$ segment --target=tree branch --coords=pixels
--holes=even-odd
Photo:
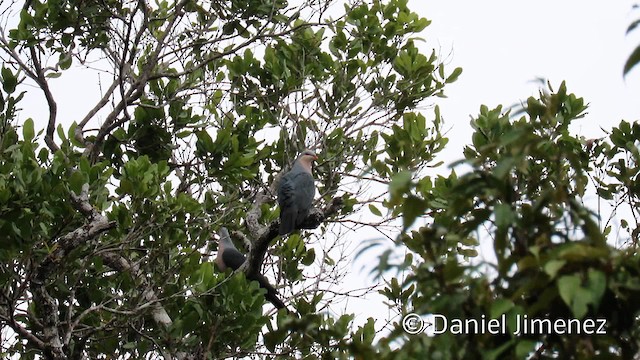
[[[59,148],[52,138],[55,131],[55,127],[57,114],[57,104],[54,99],[45,77],[44,70],[42,68],[35,49],[32,45],[29,48],[35,70],[37,76],[35,80],[44,93],[49,109],[49,118],[45,138],[45,142],[51,151],[55,153]]]
[[[109,99],[112,95],[117,87],[119,83],[116,78],[103,96],[100,100],[85,116],[78,125],[75,130],[75,134],[74,135],[77,140],[84,144],[86,144],[83,134],[82,134],[84,127],[93,116],[108,103]]]
[[[62,262],[65,256],[80,245],[98,237],[103,232],[115,226],[115,222],[110,221],[91,206],[88,195],[89,186],[85,183],[80,195],[71,194],[71,202],[78,211],[88,218],[89,222],[58,239],[55,250],[44,259],[36,268],[34,277],[30,280],[30,286],[33,293],[33,299],[38,309],[38,313],[41,318],[43,329],[43,340],[47,357],[54,359],[68,359],[63,350],[63,342],[59,332],[59,312],[57,302],[54,298],[50,296],[46,287],[48,279],[54,277],[55,270]]]
[[[270,243],[279,235],[278,231],[280,223],[279,219],[271,222],[255,241],[248,255],[247,259],[240,269],[246,273],[248,278],[257,275],[260,271],[263,262]],[[344,204],[344,200],[340,197],[336,197],[322,210],[315,208],[311,209],[309,214],[299,228],[302,229],[314,229],[321,225],[327,218],[335,214],[341,209]]]
[[[144,90],[152,74],[153,69],[157,66],[157,61],[162,50],[166,45],[165,41],[170,33],[176,29],[174,27],[177,21],[182,15],[182,9],[190,0],[181,0],[175,7],[173,16],[167,25],[161,36],[157,40],[157,45],[145,64],[136,82],[132,85],[127,94],[121,93],[122,98],[112,112],[108,115],[96,136],[94,143],[86,148],[85,153],[93,162],[97,158],[101,150],[101,145],[108,134],[116,127],[128,119],[127,115],[123,121],[115,121],[122,110],[126,113],[126,108],[134,101],[139,98],[144,94]],[[118,83],[122,84],[122,72]]]
[[[35,347],[41,350],[45,351],[45,343],[34,334],[23,327],[13,318],[13,314],[6,315],[4,314],[0,314],[0,318],[8,324],[11,328],[11,329],[24,338]]]
[[[172,324],[172,320],[166,311],[162,306],[155,292],[149,287],[146,279],[143,274],[140,273],[140,268],[122,256],[112,252],[106,252],[101,255],[105,263],[110,267],[120,272],[129,272],[135,279],[139,281],[144,289],[143,294],[144,299],[152,303],[151,308],[151,314],[154,321],[165,328]]]
[[[260,238],[267,228],[265,225],[260,224],[259,220],[262,213],[261,208],[263,204],[272,200],[273,196],[276,192],[276,188],[285,172],[286,171],[282,171],[276,175],[276,176],[267,190],[260,190],[257,195],[245,219],[251,238],[256,239]]]

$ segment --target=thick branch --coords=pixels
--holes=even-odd
[[[241,268],[247,275],[247,277],[255,276],[259,273],[270,243],[279,235],[278,231],[280,223],[279,218],[270,224],[255,241],[248,255],[247,259]],[[314,229],[321,225],[326,219],[339,211],[343,205],[343,200],[340,196],[333,199],[330,204],[322,210],[313,208],[305,220],[300,227],[302,229]]]
[[[47,357],[56,360],[68,359],[63,350],[63,346],[58,329],[59,324],[58,309],[56,300],[48,294],[44,284],[39,281],[44,280],[39,278],[32,281],[33,300],[36,304],[41,317],[41,321],[43,325],[43,341],[45,349],[45,353]],[[49,274],[42,274],[45,276]]]
[[[24,338],[31,344],[35,347],[41,350],[45,351],[45,346],[44,342],[31,332],[26,329],[13,318],[13,315],[1,314],[0,319],[6,322],[11,328],[11,329]]]
[[[248,212],[246,218],[246,225],[252,238],[257,240],[264,233],[267,227],[259,223],[259,220],[262,214],[261,209],[262,205],[272,200],[273,196],[276,192],[276,188],[285,172],[286,171],[281,171],[275,178],[267,190],[260,190],[256,196],[252,206]]]

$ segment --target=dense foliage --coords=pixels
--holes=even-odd
[[[2,71],[0,165],[0,322],[3,330],[1,356],[62,359],[99,358],[187,358],[340,356],[347,349],[355,330],[371,344],[374,328],[352,329],[352,315],[332,316],[323,310],[340,300],[340,295],[325,292],[343,279],[347,255],[329,251],[348,240],[342,236],[328,243],[324,239],[337,221],[355,229],[369,224],[347,217],[362,210],[378,212],[386,191],[369,190],[368,182],[387,184],[399,169],[421,170],[447,142],[440,134],[438,113],[429,121],[415,109],[423,100],[443,94],[444,85],[457,79],[460,69],[447,72],[434,53],[425,55],[418,50],[414,36],[430,23],[409,10],[405,0],[348,3],[266,1],[126,1],[34,0],[2,4],[3,27],[0,32]],[[319,194],[315,205],[321,228],[277,239],[271,230],[279,213],[272,194],[277,178],[304,147],[316,149],[320,156],[315,172]],[[227,226],[236,239],[250,248],[248,273],[262,271],[271,279],[296,315],[276,314],[263,304],[262,292],[242,274],[231,275],[216,271],[210,258],[216,253],[215,230]],[[39,98],[47,116],[24,120],[25,93]],[[75,91],[72,114],[60,111],[67,91]],[[57,91],[56,84],[67,79],[75,82],[73,88]],[[376,220],[374,226],[391,222],[391,215]],[[83,74],[94,73],[99,81],[83,78]]]
[[[416,335],[407,339],[401,324],[389,338],[403,343],[400,350],[391,353],[391,358],[492,359],[632,359],[639,351],[638,327],[640,271],[638,253],[638,174],[640,124],[623,121],[604,138],[584,140],[570,133],[571,122],[584,116],[586,107],[583,100],[567,92],[564,82],[557,91],[541,92],[538,98],[529,98],[522,109],[513,114],[499,106],[492,110],[484,105],[470,124],[475,129],[470,145],[464,149],[464,163],[471,167],[460,176],[453,172],[447,177],[425,177],[415,182],[403,181],[395,197],[392,191],[391,202],[400,207],[411,206],[414,210],[403,212],[412,224],[417,214],[424,214],[424,225],[402,236],[401,241],[415,257],[405,281],[390,283],[384,293],[405,313],[440,314],[449,319],[506,319],[506,331],[447,332],[437,336]],[[548,320],[553,324],[573,319],[588,327],[541,328],[533,333],[523,334],[522,319]],[[480,250],[493,262],[475,259]],[[588,325],[597,321],[604,325],[600,331]],[[625,214],[626,219],[616,223],[616,214]],[[443,322],[434,324],[441,329]]]

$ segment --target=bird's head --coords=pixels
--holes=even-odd
[[[318,159],[318,157],[313,150],[306,149],[299,155],[299,159],[304,159],[309,162],[312,162]]]
[[[299,156],[297,160],[306,168],[310,170],[313,163],[316,159],[317,161],[318,157],[313,150],[305,149]]]

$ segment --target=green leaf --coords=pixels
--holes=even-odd
[[[374,319],[370,317],[371,318],[368,318],[366,323],[362,329],[362,338],[363,342],[368,343],[373,343],[376,334],[375,323]]]
[[[476,249],[464,248],[459,248],[458,251],[458,253],[466,258],[471,258],[476,257],[478,256],[478,252]]]
[[[86,182],[84,174],[80,171],[74,171],[69,179],[69,185],[71,190],[78,196],[81,192],[82,187]]]
[[[427,207],[427,205],[425,201],[415,196],[410,196],[406,199],[402,208],[403,210],[403,225],[405,230],[412,225],[417,217],[423,215]]]
[[[581,278],[577,275],[567,275],[559,278],[557,282],[559,293],[561,297],[571,310],[576,319],[582,319],[586,314],[588,310],[588,304],[592,302],[592,296],[591,292],[581,287]]]
[[[572,242],[565,245],[559,248],[558,252],[557,257],[568,261],[577,262],[589,260],[606,258],[609,254],[608,248],[603,248],[591,246],[583,243],[576,242]]]
[[[493,319],[495,319],[506,313],[508,311],[514,307],[514,303],[511,300],[503,298],[499,298],[495,300],[491,306],[490,317]]]
[[[519,340],[517,345],[516,346],[516,358],[520,359],[524,359],[529,358],[529,354],[530,354],[537,349],[538,345],[538,341],[528,340]]]
[[[456,81],[461,74],[463,70],[461,67],[456,67],[453,72],[449,75],[445,81],[445,83],[452,83]]]
[[[638,20],[633,21],[628,27],[626,32],[627,34],[632,31],[639,25],[640,25],[640,19],[636,19]]]
[[[583,288],[579,288],[576,293],[575,298],[574,296],[572,307],[571,306],[572,312],[577,319],[581,319],[587,314],[588,310],[588,306],[592,301],[590,292]]]
[[[601,271],[591,268],[588,271],[588,277],[587,284],[589,289],[591,293],[591,303],[597,308],[599,305],[601,300],[604,295],[607,285],[607,279],[605,274]]]
[[[569,306],[571,306],[573,298],[580,287],[580,278],[575,275],[567,275],[559,278],[557,282],[559,293],[564,302]]]
[[[513,344],[515,340],[515,338],[510,339],[500,346],[496,348],[486,352],[482,354],[482,359],[485,360],[494,360],[500,358],[501,353],[502,354],[510,348]]]
[[[626,76],[629,71],[633,68],[639,63],[640,63],[640,46],[637,46],[633,51],[627,60],[624,66],[623,71],[623,76]]]
[[[35,136],[34,125],[33,119],[29,118],[24,122],[23,127],[23,133],[24,141],[27,142],[32,142]]]
[[[400,172],[393,176],[390,184],[389,189],[392,201],[400,197],[409,190],[411,182],[411,177],[412,175],[410,171],[405,170]]]
[[[566,260],[549,260],[544,266],[544,271],[549,275],[551,279],[555,278],[559,270],[566,264]]]
[[[495,220],[497,228],[503,229],[509,227],[513,222],[515,218],[515,215],[512,210],[510,205],[501,203],[497,205],[495,209]]]
[[[206,153],[216,152],[215,151],[215,145],[210,135],[205,131],[196,131],[195,134],[197,138],[196,147],[197,149]]]
[[[271,351],[274,351],[277,345],[283,343],[287,335],[287,332],[283,330],[275,330],[277,331],[272,331],[265,334],[264,335],[265,346]]]
[[[9,94],[14,92],[16,88],[17,84],[17,76],[12,73],[10,69],[3,67],[2,67],[0,71],[0,73],[2,76],[3,89]]]
[[[373,204],[369,204],[369,209],[371,212],[372,213],[377,216],[382,216],[382,214],[378,208]]]
[[[301,263],[306,266],[310,266],[314,261],[316,257],[315,252],[316,251],[312,248],[306,252],[304,256],[301,260]]]
[[[60,69],[65,70],[69,69],[72,63],[72,56],[69,55],[71,54],[60,54],[59,61],[58,63],[60,67]]]

